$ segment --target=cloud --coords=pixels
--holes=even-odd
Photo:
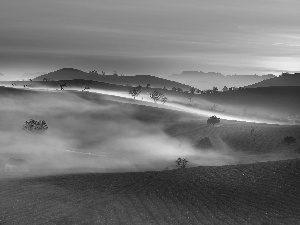
[[[145,73],[160,74],[177,72],[187,68],[211,71],[216,69],[224,73],[237,73],[241,71],[253,71],[260,62],[260,58],[274,54],[274,47],[271,43],[286,43],[279,36],[275,37],[269,34],[298,36],[298,15],[299,1],[268,1],[260,1],[256,0],[250,2],[230,0],[225,3],[221,0],[207,1],[200,1],[190,0],[185,2],[169,0],[165,1],[144,1],[130,0],[125,2],[120,0],[108,1],[71,1],[67,0],[57,1],[48,1],[30,0],[25,2],[18,0],[2,0],[0,12],[0,29],[1,67],[8,71],[16,68],[22,73],[26,70],[46,71],[68,66],[75,67],[85,70],[95,69],[112,71],[116,69],[125,73]],[[225,57],[231,57],[232,61],[242,57],[244,62],[253,61],[252,70],[247,68],[240,68],[241,64],[233,63],[226,65],[217,64]],[[275,51],[283,55],[290,52],[290,46],[283,46]],[[202,61],[208,55],[214,59]],[[299,58],[299,54],[293,51],[294,57]],[[213,62],[219,66],[212,66]]]

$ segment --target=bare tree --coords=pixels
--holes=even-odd
[[[60,85],[61,90],[64,90],[64,87],[67,87],[66,83],[64,83]]]
[[[161,99],[161,100],[163,103],[163,104],[167,102],[168,100],[169,99],[165,96],[164,95]]]
[[[186,169],[186,165],[189,161],[187,159],[183,158],[179,158],[181,157],[177,158],[175,162],[177,163],[177,165],[184,169],[185,167]]]
[[[150,95],[150,96],[154,101],[156,103],[158,101],[164,96],[163,93],[160,92],[156,90],[154,90]]]
[[[137,85],[139,86],[133,87],[129,86],[129,94],[135,99],[141,92],[142,85],[141,87],[141,85]]]

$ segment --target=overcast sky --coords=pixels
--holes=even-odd
[[[0,0],[0,72],[8,76],[20,75],[26,72],[51,71],[66,67],[73,67],[87,71],[91,70],[106,71],[110,73],[115,70],[126,75],[135,74],[150,74],[162,76],[167,76],[174,73],[180,73],[184,70],[196,70],[220,72],[224,74],[261,74],[274,73],[278,74],[282,71],[300,71],[300,0],[294,0],[154,0],[24,0]]]

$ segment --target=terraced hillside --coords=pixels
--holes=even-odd
[[[200,167],[157,172],[107,174],[82,174],[62,175],[34,178],[10,178],[2,179],[0,183],[0,224],[7,224],[226,224],[230,225],[235,224],[300,224],[300,159],[293,160],[219,167]]]

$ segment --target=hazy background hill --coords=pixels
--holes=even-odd
[[[224,86],[231,87],[241,87],[256,83],[267,79],[273,78],[276,76],[272,74],[271,74],[259,76],[257,75],[234,75],[224,76],[224,75],[220,73],[210,72],[206,73],[202,71],[184,71],[179,75],[175,74],[168,77],[168,79],[193,86],[202,90],[208,89],[212,89],[213,86],[217,86],[219,90],[220,88],[221,90]]]
[[[190,86],[173,81],[148,75],[124,76],[109,75],[91,74],[77,69],[69,68],[65,68],[43,75],[39,76],[33,79],[35,81],[42,81],[44,78],[49,79],[52,81],[59,80],[67,80],[80,79],[96,81],[119,85],[131,85],[135,86],[140,85],[145,86],[149,83],[151,87],[158,88],[162,88],[166,87],[168,89],[172,89],[172,87],[180,88],[184,90],[189,90]]]
[[[253,88],[264,87],[283,86],[300,86],[300,73],[297,73],[293,74],[282,74],[281,76],[272,78],[270,79],[264,80],[260,82],[247,86],[247,88]]]

